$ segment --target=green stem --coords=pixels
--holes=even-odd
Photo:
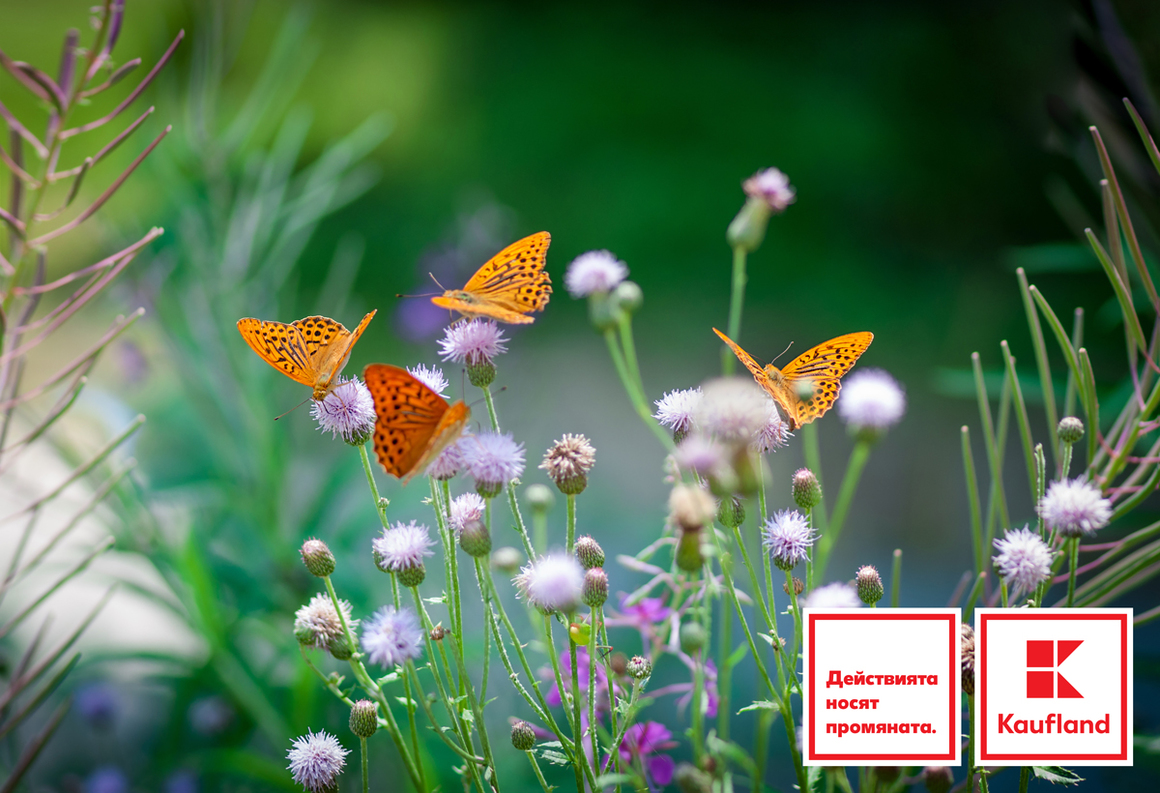
[[[729,337],[736,341],[740,336],[745,291],[747,280],[746,266],[747,252],[742,246],[735,246],[733,252],[730,307],[727,327]],[[736,357],[728,347],[722,347],[722,372],[727,377],[733,373],[736,361]]]
[[[754,747],[754,770],[751,779],[751,790],[757,793],[763,793],[770,730],[775,713],[769,710],[760,710],[759,714]]]
[[[383,529],[388,528],[388,522],[386,516],[386,508],[387,504],[383,503],[384,500],[380,497],[368,454],[366,448],[366,443],[357,447],[358,449],[370,490],[373,496],[375,509]]]
[[[824,580],[824,574],[830,554],[835,546],[849,512],[857,486],[869,456],[871,445],[869,441],[860,438],[856,442],[851,454],[829,525],[829,530],[821,535],[819,541],[819,550],[815,564],[815,577],[819,580]]]
[[[360,745],[361,765],[362,787],[363,793],[369,793],[369,782],[368,759],[367,745],[365,737],[359,736]]]
[[[632,327],[632,313],[623,310],[620,314],[619,327],[621,343],[625,357],[627,373],[634,378],[634,383],[639,394],[644,397],[645,391],[636,353]]]
[[[820,447],[817,423],[811,423],[801,427],[803,451],[807,468],[813,472],[818,481],[822,494],[822,501],[812,510],[816,523],[816,529],[824,537],[828,532],[828,518],[825,506],[825,492],[820,454]]]
[[[1030,776],[1030,767],[1021,767],[1020,772],[1019,793],[1027,793]]]
[[[576,524],[576,496],[573,494],[568,494],[566,504],[566,520],[567,524],[566,535],[566,545],[568,553],[571,555],[574,551]]]
[[[597,625],[598,610],[590,606],[590,625],[589,640],[587,648],[589,664],[588,697],[588,719],[593,755],[593,766],[599,770],[600,756],[597,733],[596,708],[596,683],[597,651],[596,647],[598,634]],[[614,678],[608,677],[607,682],[610,689],[613,684]]]
[[[577,793],[584,793],[584,774],[581,768],[587,766],[586,760],[582,761],[583,753],[583,740],[579,723],[579,707],[572,708],[569,700],[570,696],[564,682],[552,635],[551,616],[544,615],[543,620],[544,634],[547,651],[550,657],[557,688],[566,711],[571,711],[571,723],[574,751],[571,759],[576,779]],[[571,644],[572,649],[571,657],[573,676],[576,672],[576,665],[574,644]],[[572,689],[571,702],[579,703],[575,688]]]
[[[718,692],[719,700],[717,726],[717,733],[719,738],[727,742],[729,738],[732,665],[729,660],[732,652],[731,641],[732,615],[728,609],[726,601],[722,599],[720,605],[720,618],[721,626],[720,630],[719,647],[720,667],[718,675]]]
[[[1069,573],[1068,584],[1067,607],[1072,608],[1074,604],[1075,589],[1077,570],[1079,562],[1079,538],[1073,538],[1069,540],[1069,564],[1070,568]]]
[[[654,419],[649,409],[643,392],[638,390],[629,371],[622,352],[617,341],[615,329],[611,327],[604,331],[604,336],[617,373],[635,410],[642,420],[658,438],[666,449],[670,450],[675,447],[672,438]]]
[[[968,771],[966,793],[974,793],[974,788],[975,766],[974,761],[975,725],[975,704],[973,696],[967,696],[968,710],[968,733],[967,756]]]
[[[901,549],[895,549],[892,562],[891,603],[891,608],[899,608],[902,561],[902,553]]]
[[[529,560],[534,560],[536,555],[531,543],[523,518],[518,506],[514,483],[510,482],[506,486],[510,507],[516,522],[516,527]],[[499,433],[499,423],[490,386],[480,387],[484,395],[493,430]]]
[[[551,793],[555,790],[555,786],[549,786],[545,779],[541,769],[535,756],[534,751],[527,751],[525,753],[533,769],[535,775],[545,793]]]

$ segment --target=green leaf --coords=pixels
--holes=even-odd
[[[737,711],[738,714],[751,711],[764,710],[769,710],[775,712],[780,712],[780,707],[778,704],[771,701],[764,700],[754,701],[751,705],[744,707]]]
[[[748,642],[742,642],[729,657],[727,662],[730,667],[736,666],[744,658],[748,652],[749,647]]]
[[[563,766],[570,765],[570,761],[567,756],[559,752],[552,750],[543,750],[541,753],[541,758],[554,765]]]
[[[595,789],[604,789],[618,785],[632,783],[638,778],[629,774],[621,774],[612,773],[601,775],[595,778]]]
[[[810,766],[807,770],[807,781],[809,793],[823,793],[825,787],[824,780],[824,772],[825,768],[820,766]]]
[[[1073,771],[1060,767],[1054,766],[1042,767],[1033,765],[1032,769],[1036,777],[1054,784],[1071,785],[1075,785],[1086,780],[1076,775]]]

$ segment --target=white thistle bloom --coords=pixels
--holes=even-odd
[[[749,378],[732,377],[713,379],[702,387],[703,397],[695,411],[694,422],[700,429],[711,434],[723,443],[749,443],[766,426],[769,416],[768,409],[769,397]]]
[[[580,604],[584,581],[584,569],[573,555],[560,551],[545,555],[525,566],[514,580],[521,596],[542,613],[571,613]]]
[[[565,275],[565,285],[574,298],[580,298],[599,293],[608,293],[622,282],[628,275],[628,267],[607,250],[586,252],[578,257],[569,265]]]
[[[301,785],[311,793],[320,793],[334,789],[339,775],[345,766],[345,758],[349,751],[344,749],[335,737],[322,730],[316,733],[308,731],[306,735],[294,740],[286,758],[291,762],[288,767],[295,782]]]
[[[865,369],[851,375],[843,385],[837,404],[839,415],[844,422],[856,429],[865,429],[873,431],[884,431],[900,421],[906,411],[906,399],[902,388],[892,376],[880,369]]]
[[[1111,519],[1112,509],[1110,501],[1103,497],[1099,489],[1087,481],[1078,478],[1070,480],[1052,482],[1043,498],[1038,503],[1037,510],[1047,527],[1056,531],[1063,537],[1072,538],[1092,533],[1106,526]]]
[[[993,561],[1011,591],[1010,596],[1016,598],[1025,593],[1031,592],[1040,584],[1050,578],[1053,553],[1038,534],[1025,527],[1018,530],[1008,530],[1003,538],[995,539],[993,545],[998,552]]]
[[[414,367],[406,367],[407,372],[425,385],[434,392],[441,397],[446,398],[446,394],[449,384],[442,370],[437,367],[429,367],[424,364],[420,364]]]
[[[854,588],[847,583],[835,582],[816,589],[805,597],[800,604],[802,608],[827,609],[858,608],[863,605]]]

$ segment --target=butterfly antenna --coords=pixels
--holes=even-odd
[[[284,417],[298,408],[305,404],[311,399],[309,397],[300,403],[289,410],[278,416],[274,420],[276,421]]]
[[[481,397],[468,405],[469,408],[473,408],[486,398]],[[496,391],[495,394],[500,394],[507,390],[507,386],[503,386]]]
[[[792,340],[783,351],[770,362],[771,364],[775,362],[779,358],[787,352],[789,351],[793,344]]]
[[[435,297],[440,295],[440,293],[430,293],[410,295],[406,294],[397,293],[395,298],[418,298]]]
[[[429,276],[441,290],[448,291],[438,281],[434,275],[434,274],[429,272],[428,274]]]

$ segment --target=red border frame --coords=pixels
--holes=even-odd
[[[956,698],[958,687],[955,681],[959,673],[959,637],[955,632],[956,613],[935,613],[927,614],[911,613],[901,614],[856,612],[845,614],[808,614],[810,667],[806,672],[811,685],[810,690],[809,712],[810,734],[806,736],[808,761],[848,760],[897,761],[954,761],[956,744],[961,732],[959,724],[961,715]],[[816,728],[814,692],[814,668],[816,659],[814,643],[815,634],[814,625],[815,620],[843,620],[898,621],[931,620],[948,622],[948,635],[951,648],[947,679],[950,683],[949,703],[948,754],[885,754],[873,753],[851,754],[819,754],[814,751],[814,732]]]
[[[978,677],[979,711],[976,716],[983,728],[979,730],[980,746],[979,761],[984,762],[990,760],[1005,760],[1021,762],[1058,761],[1068,762],[1085,760],[1128,761],[1128,737],[1131,731],[1128,722],[1128,621],[1129,615],[1122,613],[1086,614],[1073,611],[1065,614],[1043,614],[1022,610],[1001,614],[979,614],[979,666]],[[1102,753],[1068,754],[1000,754],[987,752],[987,653],[986,649],[987,623],[991,620],[1024,621],[1059,621],[1088,620],[1115,621],[1120,623],[1121,653],[1121,751],[1117,754]]]

